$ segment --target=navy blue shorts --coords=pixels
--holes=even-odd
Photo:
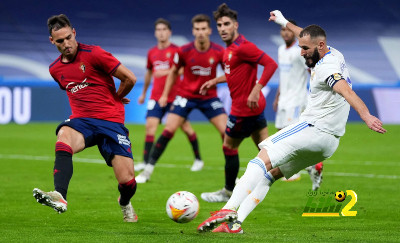
[[[176,114],[186,119],[192,110],[196,108],[200,110],[209,120],[221,114],[225,114],[223,103],[222,103],[218,97],[206,100],[194,99],[187,99],[177,95],[169,112]]]
[[[267,122],[265,118],[264,113],[259,114],[261,115],[246,117],[241,117],[237,116],[229,115],[225,132],[227,135],[233,138],[245,138],[250,136],[253,132],[263,128],[267,127]]]
[[[151,100],[148,101],[147,106],[147,111],[146,118],[151,117],[155,117],[161,120],[166,113],[167,113],[170,108],[172,103],[166,103],[168,104],[164,107],[160,107],[159,103],[156,101],[151,99]]]
[[[56,130],[56,135],[62,126],[68,126],[79,132],[83,134],[85,142],[85,148],[91,147],[97,145],[99,150],[101,154],[105,160],[108,166],[112,166],[111,161],[113,159],[114,155],[118,155],[131,158],[133,159],[131,148],[131,143],[129,139],[129,131],[123,124],[102,120],[91,118],[76,118],[72,119],[69,119],[63,122],[58,126]]]

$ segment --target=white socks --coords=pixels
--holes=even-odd
[[[257,204],[253,206],[250,210],[246,210],[247,206],[253,204],[251,198],[256,198],[256,200],[262,201],[267,193],[271,184],[275,181],[272,176],[267,170],[263,161],[258,157],[250,161],[244,174],[234,188],[233,193],[229,200],[223,208],[224,209],[230,209],[236,211],[239,207],[246,211],[244,218],[254,209]]]
[[[255,189],[249,194],[241,204],[238,211],[237,210],[238,216],[237,220],[241,222],[243,222],[246,218],[254,209],[257,205],[263,201],[265,197],[269,190],[271,183],[272,182],[265,177],[261,179],[261,180],[257,185]]]

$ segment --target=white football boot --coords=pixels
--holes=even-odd
[[[201,194],[201,198],[205,201],[210,202],[227,202],[230,198],[233,192],[228,190],[224,188],[215,192],[206,192]]]
[[[138,217],[134,210],[132,205],[130,201],[129,204],[125,206],[119,204],[122,212],[123,214],[123,218],[124,222],[136,222],[138,221]],[[118,198],[118,204],[120,199],[121,198]]]
[[[37,202],[42,204],[43,205],[48,206],[54,209],[56,212],[61,213],[67,211],[67,202],[59,192],[55,191],[45,192],[37,188],[33,188],[33,196],[36,198]]]
[[[154,170],[154,165],[148,164],[147,163],[143,171],[143,172],[140,173],[135,179],[137,183],[145,183],[150,180],[150,178]]]
[[[191,171],[198,171],[202,170],[202,169],[204,166],[204,162],[202,160],[196,159],[195,160],[191,168]]]

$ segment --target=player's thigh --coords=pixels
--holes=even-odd
[[[251,136],[253,141],[256,145],[256,146],[264,140],[268,138],[268,128],[266,127],[258,129],[256,131],[252,132]]]
[[[190,120],[185,120],[181,126],[181,128],[185,133],[186,134],[191,135],[195,132],[189,121]]]
[[[244,138],[235,138],[230,136],[226,134],[225,133],[224,139],[223,146],[226,147],[230,149],[238,149],[240,145]]]
[[[185,119],[185,118],[172,112],[168,113],[166,122],[165,127],[164,129],[168,130],[170,132],[175,133],[176,130],[184,123]]]
[[[224,112],[223,114],[220,114],[210,119],[210,121],[217,129],[221,134],[224,134],[225,132],[227,121],[227,116]]]
[[[81,151],[85,148],[85,140],[83,134],[72,128],[68,126],[62,126],[58,132],[57,135],[57,140],[58,142],[62,142],[69,145],[72,149],[74,153],[77,153]]]
[[[115,155],[111,162],[114,172],[116,178],[118,182],[122,184],[127,182],[133,179],[134,177],[134,166],[133,159],[131,158],[119,155]]]
[[[160,119],[156,117],[147,117],[146,120],[146,126],[145,124],[146,131],[146,135],[155,135],[157,128],[160,123]]]

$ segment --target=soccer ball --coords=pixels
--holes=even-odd
[[[344,192],[342,191],[337,191],[335,194],[335,199],[339,202],[341,202],[345,200],[346,196]]]
[[[170,196],[167,202],[166,207],[166,211],[169,217],[174,221],[180,223],[185,223],[189,222],[195,218],[198,214],[199,210],[199,202],[196,196],[190,192],[186,191],[178,191]]]

